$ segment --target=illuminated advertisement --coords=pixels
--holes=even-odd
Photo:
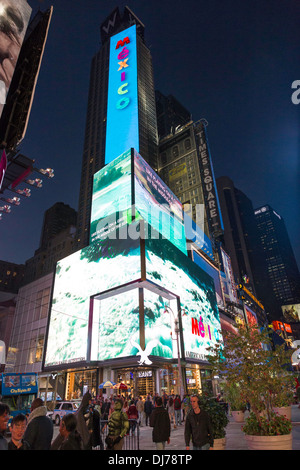
[[[22,374],[2,373],[2,390],[1,392],[3,396],[16,395],[34,393],[38,393],[38,387],[37,378],[36,374],[28,373]]]
[[[220,271],[214,266],[206,261],[204,257],[199,254],[194,250],[192,250],[192,254],[193,260],[196,264],[206,272],[213,278],[214,282],[217,301],[218,308],[219,307],[223,309],[225,306],[223,293],[220,276]]]
[[[137,47],[136,24],[129,28],[115,35],[110,38],[109,76],[108,83],[107,116],[105,157],[105,164],[112,161],[128,149],[132,147],[139,151],[138,99],[137,57]]]
[[[282,311],[285,319],[290,322],[299,322],[300,320],[300,304],[292,304],[290,305],[285,305],[281,306]]]
[[[11,83],[14,72],[26,31],[29,21],[32,9],[25,0],[1,0],[0,5],[0,62],[0,117],[6,100],[6,97]]]
[[[186,243],[182,205],[180,201],[141,156],[134,150],[134,170],[135,192],[135,205],[137,213],[146,221],[149,227],[152,227],[164,237],[169,240],[177,247],[186,254]]]
[[[137,365],[150,365],[149,355],[170,359],[177,357],[177,343],[170,335],[171,331],[175,334],[175,320],[177,316],[182,325],[182,334],[180,338],[181,351],[187,358],[205,360],[207,353],[206,348],[221,338],[221,329],[213,279],[168,240],[146,239],[143,252],[140,247],[141,239],[112,240],[107,238],[100,240],[58,262],[56,271],[49,317],[47,340],[43,367],[48,368],[90,361],[98,362],[136,356]],[[144,336],[145,340],[144,345],[140,339]]]
[[[122,215],[132,207],[132,192],[131,181],[132,177],[131,164],[131,149],[129,149],[94,175],[91,214],[90,243],[100,238],[111,236],[113,232],[121,223]]]
[[[45,367],[63,364],[87,361],[88,335],[88,328],[90,308],[90,297],[100,292],[140,278],[140,250],[139,241],[127,240],[115,240],[104,239],[99,240],[85,248],[65,258],[57,263],[49,320],[48,335],[45,359]],[[110,312],[109,327],[105,321],[108,329],[115,328],[119,321],[118,310]],[[124,334],[124,330],[120,329],[119,334]]]
[[[197,129],[196,138],[198,149],[198,153],[204,198],[211,232],[216,236],[223,234],[224,229],[216,185],[208,141],[205,126],[201,124]]]
[[[147,229],[143,236],[156,238],[160,235],[168,239],[183,252],[187,254],[182,205],[179,200],[138,153],[133,149],[129,149],[94,175],[91,216],[90,242],[94,242],[96,239],[105,237],[116,238],[115,230],[124,227],[124,231],[119,231],[119,236],[123,238],[128,237],[127,224],[130,224],[132,214],[137,218],[141,218],[147,223]]]
[[[257,326],[258,324],[257,316],[255,312],[250,308],[246,305],[244,303],[244,308],[247,320],[249,325],[252,326]]]
[[[223,263],[224,272],[223,276],[221,272],[221,276],[222,284],[224,290],[224,294],[225,300],[233,302],[238,303],[238,299],[237,297],[235,281],[230,258],[225,251],[221,248],[222,263]]]
[[[150,239],[146,241],[146,270],[147,280],[159,285],[176,294],[179,301],[181,311],[179,316],[181,320],[183,336],[184,354],[186,359],[192,359],[205,360],[208,353],[206,348],[211,346],[217,341],[222,339],[220,321],[213,279],[190,259],[174,246],[167,240],[158,241]],[[152,339],[154,335],[154,331],[157,331],[157,340],[162,341],[160,333],[161,316],[154,316],[151,323]],[[173,305],[174,316],[178,315],[178,309]]]

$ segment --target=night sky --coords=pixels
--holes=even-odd
[[[11,214],[5,215],[0,223],[1,231],[0,259],[23,264],[39,246],[44,212],[56,202],[62,201],[77,210],[91,59],[101,46],[100,37],[100,25],[116,6],[122,7],[128,5],[145,25],[145,37],[153,58],[155,87],[165,95],[172,94],[191,112],[194,120],[205,118],[209,124],[207,129],[215,176],[229,176],[237,187],[252,200],[254,208],[268,204],[284,218],[298,264],[300,265],[300,193],[299,189],[300,105],[292,104],[292,83],[300,78],[300,2],[296,0],[180,0],[132,0],[117,3],[107,0],[58,0],[48,1],[28,0],[35,13],[39,7],[44,11],[53,4],[53,15],[26,136],[20,147],[22,153],[35,160],[38,168],[53,167],[56,175],[51,181],[43,177],[43,187],[39,189],[32,188],[32,195],[30,199],[21,198],[21,206],[12,208]]]

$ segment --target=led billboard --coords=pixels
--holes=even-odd
[[[107,110],[106,140],[105,155],[105,164],[112,161],[128,149],[134,147],[139,152],[139,134],[138,111],[138,88],[137,65],[137,43],[136,24],[111,37],[110,42],[109,71],[108,87]]]
[[[94,242],[97,238],[108,237],[112,238],[116,237],[115,228],[125,227],[124,232],[120,231],[119,236],[124,237],[128,236],[126,228],[127,224],[131,222],[131,215],[144,220],[148,229],[143,236],[156,237],[160,235],[168,239],[183,252],[187,254],[182,205],[179,200],[152,169],[134,149],[129,149],[94,175],[91,216],[90,242]]]
[[[1,0],[0,5],[0,90],[0,117],[6,100],[6,98],[12,79],[23,41],[29,21],[32,9],[25,0]]]
[[[51,306],[50,310],[46,351],[44,362],[45,367],[56,365],[82,362],[87,360],[88,341],[89,329],[90,297],[100,292],[140,278],[141,274],[140,267],[140,250],[139,241],[125,240],[115,240],[104,239],[99,240],[85,248],[65,258],[57,263]],[[117,319],[111,314],[109,329]]]
[[[207,355],[207,348],[218,340],[222,339],[221,332],[221,328],[213,279],[190,259],[167,240],[152,240],[150,239],[145,241],[146,249],[146,275],[148,280],[175,293],[180,303],[184,350],[185,359],[192,359],[205,360]],[[161,320],[159,316],[153,319],[151,329],[155,329],[155,323],[159,324]],[[176,307],[172,308],[175,316],[178,314]],[[158,337],[159,342],[163,340],[163,338]]]
[[[286,320],[290,322],[299,322],[300,320],[300,304],[293,304],[289,305],[285,305],[281,306],[282,311],[285,319]]]

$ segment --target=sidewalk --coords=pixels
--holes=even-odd
[[[247,450],[247,445],[241,428],[244,423],[235,423],[230,415],[229,417],[229,423],[226,429],[226,450]],[[171,433],[170,444],[166,446],[165,452],[172,451],[185,450],[184,433],[184,422],[183,425],[179,426],[175,429],[172,429]],[[292,405],[292,424],[293,446],[293,450],[300,450],[300,408],[296,405]],[[140,428],[140,450],[151,450],[155,451],[156,447],[152,441],[152,428],[144,426]]]

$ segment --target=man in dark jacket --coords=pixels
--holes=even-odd
[[[153,405],[151,400],[149,396],[148,396],[146,401],[144,405],[144,411],[146,415],[146,426],[148,426],[148,421],[153,410]]]
[[[53,433],[53,424],[51,420],[46,416],[47,412],[47,409],[42,399],[36,398],[32,403],[31,408],[31,412],[28,419],[28,424],[26,430],[24,434],[23,439],[29,444],[30,450],[50,450]]]
[[[193,446],[193,450],[208,450],[213,447],[213,431],[211,421],[208,413],[204,410],[200,410],[199,398],[196,396],[191,396],[190,402],[192,409],[188,414],[186,418],[185,429],[185,434],[186,450],[190,450],[190,440],[192,440]]]
[[[154,443],[155,442],[157,450],[164,450],[166,441],[169,445],[170,441],[171,425],[168,411],[163,407],[162,397],[156,397],[155,403],[155,407],[151,414],[150,419],[150,426],[153,427],[152,439]]]

